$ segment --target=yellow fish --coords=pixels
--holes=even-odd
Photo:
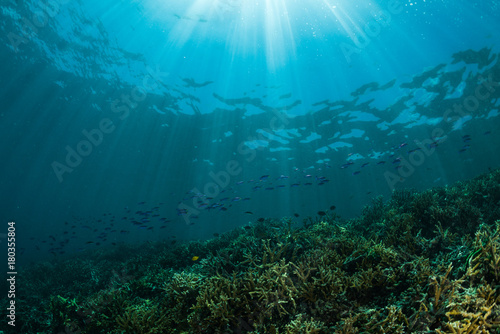
[[[192,261],[195,261],[199,259],[199,256],[193,256],[192,259]]]

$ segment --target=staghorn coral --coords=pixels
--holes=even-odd
[[[476,237],[473,246],[476,251],[471,256],[470,260],[470,265],[477,264],[473,267],[476,269],[479,267],[488,282],[497,282],[500,276],[500,221],[496,221],[494,231],[490,226],[482,224],[476,233]]]
[[[306,320],[308,316],[304,314],[298,314],[295,319],[285,326],[285,334],[317,334],[326,333],[326,327],[321,321],[312,319]]]
[[[190,324],[200,331],[211,329],[222,331],[227,328],[236,328],[240,323],[242,318],[247,322],[257,327],[262,327],[267,319],[279,319],[294,313],[296,309],[297,290],[291,278],[292,267],[290,263],[286,263],[283,259],[279,262],[269,263],[269,258],[263,256],[261,264],[256,266],[255,270],[248,271],[241,277],[237,277],[235,273],[231,279],[221,276],[213,277],[207,280],[198,297],[196,303],[193,307],[194,311],[190,318]],[[270,248],[265,248],[270,252]]]
[[[376,311],[371,309],[367,314],[371,318],[366,325],[365,325],[370,332],[387,333],[406,333],[409,326],[408,320],[403,313],[401,309],[394,306],[388,306],[384,311],[380,310]]]
[[[116,318],[116,322],[121,330],[128,334],[145,334],[168,333],[173,333],[175,332],[171,326],[166,312],[157,305],[153,305],[150,300],[146,300],[140,305],[136,305],[126,308],[123,315]]]
[[[496,328],[500,328],[500,308],[497,304],[500,298],[496,290],[489,285],[482,285],[478,287],[471,287],[467,288],[459,287],[459,292],[453,295],[447,307],[446,316],[448,320],[445,324],[443,331],[437,328],[437,333],[489,333]]]
[[[188,327],[186,315],[190,313],[192,305],[195,303],[200,293],[200,290],[204,282],[205,277],[203,276],[188,272],[180,272],[173,275],[169,281],[164,284],[163,289],[166,295],[162,303],[168,310],[169,316],[179,329],[187,329]]]

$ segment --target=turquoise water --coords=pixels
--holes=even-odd
[[[394,189],[412,188],[420,190],[467,179],[499,166],[499,117],[499,9],[496,1],[288,1],[284,0],[244,1],[231,0],[162,2],[156,0],[136,1],[54,1],[46,3],[35,1],[3,1],[0,6],[1,22],[0,152],[1,222],[16,221],[20,257],[57,256],[115,244],[175,239],[201,240],[265,217],[290,217],[298,221],[331,210],[347,218],[358,215],[362,207],[381,195],[387,198]]]

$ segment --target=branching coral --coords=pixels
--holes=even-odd
[[[493,229],[487,225],[482,224],[480,228],[476,233],[476,238],[473,246],[477,250],[471,258],[470,260],[471,264],[476,264],[481,267],[487,280],[497,282],[500,277],[500,221],[497,221],[494,231]]]
[[[285,326],[285,334],[316,334],[325,333],[326,327],[322,322],[317,320],[312,319],[307,321],[307,315],[303,314],[298,314],[295,319]]]
[[[430,311],[438,315],[442,313],[447,305],[447,304],[454,294],[456,286],[461,281],[451,281],[447,278],[453,268],[450,264],[444,276],[441,276],[439,279],[434,276],[430,278],[430,286],[433,290],[432,301],[429,305],[430,307]]]
[[[438,329],[437,333],[490,333],[489,331],[495,328],[500,328],[500,324],[499,307],[497,303],[500,299],[495,290],[488,285],[485,285],[478,288],[473,288],[461,289],[460,293],[454,295],[447,308],[450,310],[445,313],[448,320],[445,325],[445,329],[449,332],[443,332]]]
[[[116,321],[120,328],[128,334],[145,334],[168,333],[174,333],[173,328],[172,330],[167,316],[167,312],[156,305],[152,305],[150,301],[146,300],[143,304],[132,306],[127,308],[122,316],[117,316]]]

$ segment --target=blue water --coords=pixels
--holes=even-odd
[[[388,198],[394,189],[411,188],[420,190],[464,180],[499,166],[499,44],[500,12],[496,1],[298,1],[279,0],[249,1],[227,0],[203,1],[53,1],[47,6],[37,1],[3,1],[0,6],[1,106],[0,222],[16,221],[21,257],[56,256],[123,242],[133,243],[174,239],[205,239],[264,217],[291,217],[299,222],[321,210],[335,211],[344,218],[354,217],[376,196]]]

